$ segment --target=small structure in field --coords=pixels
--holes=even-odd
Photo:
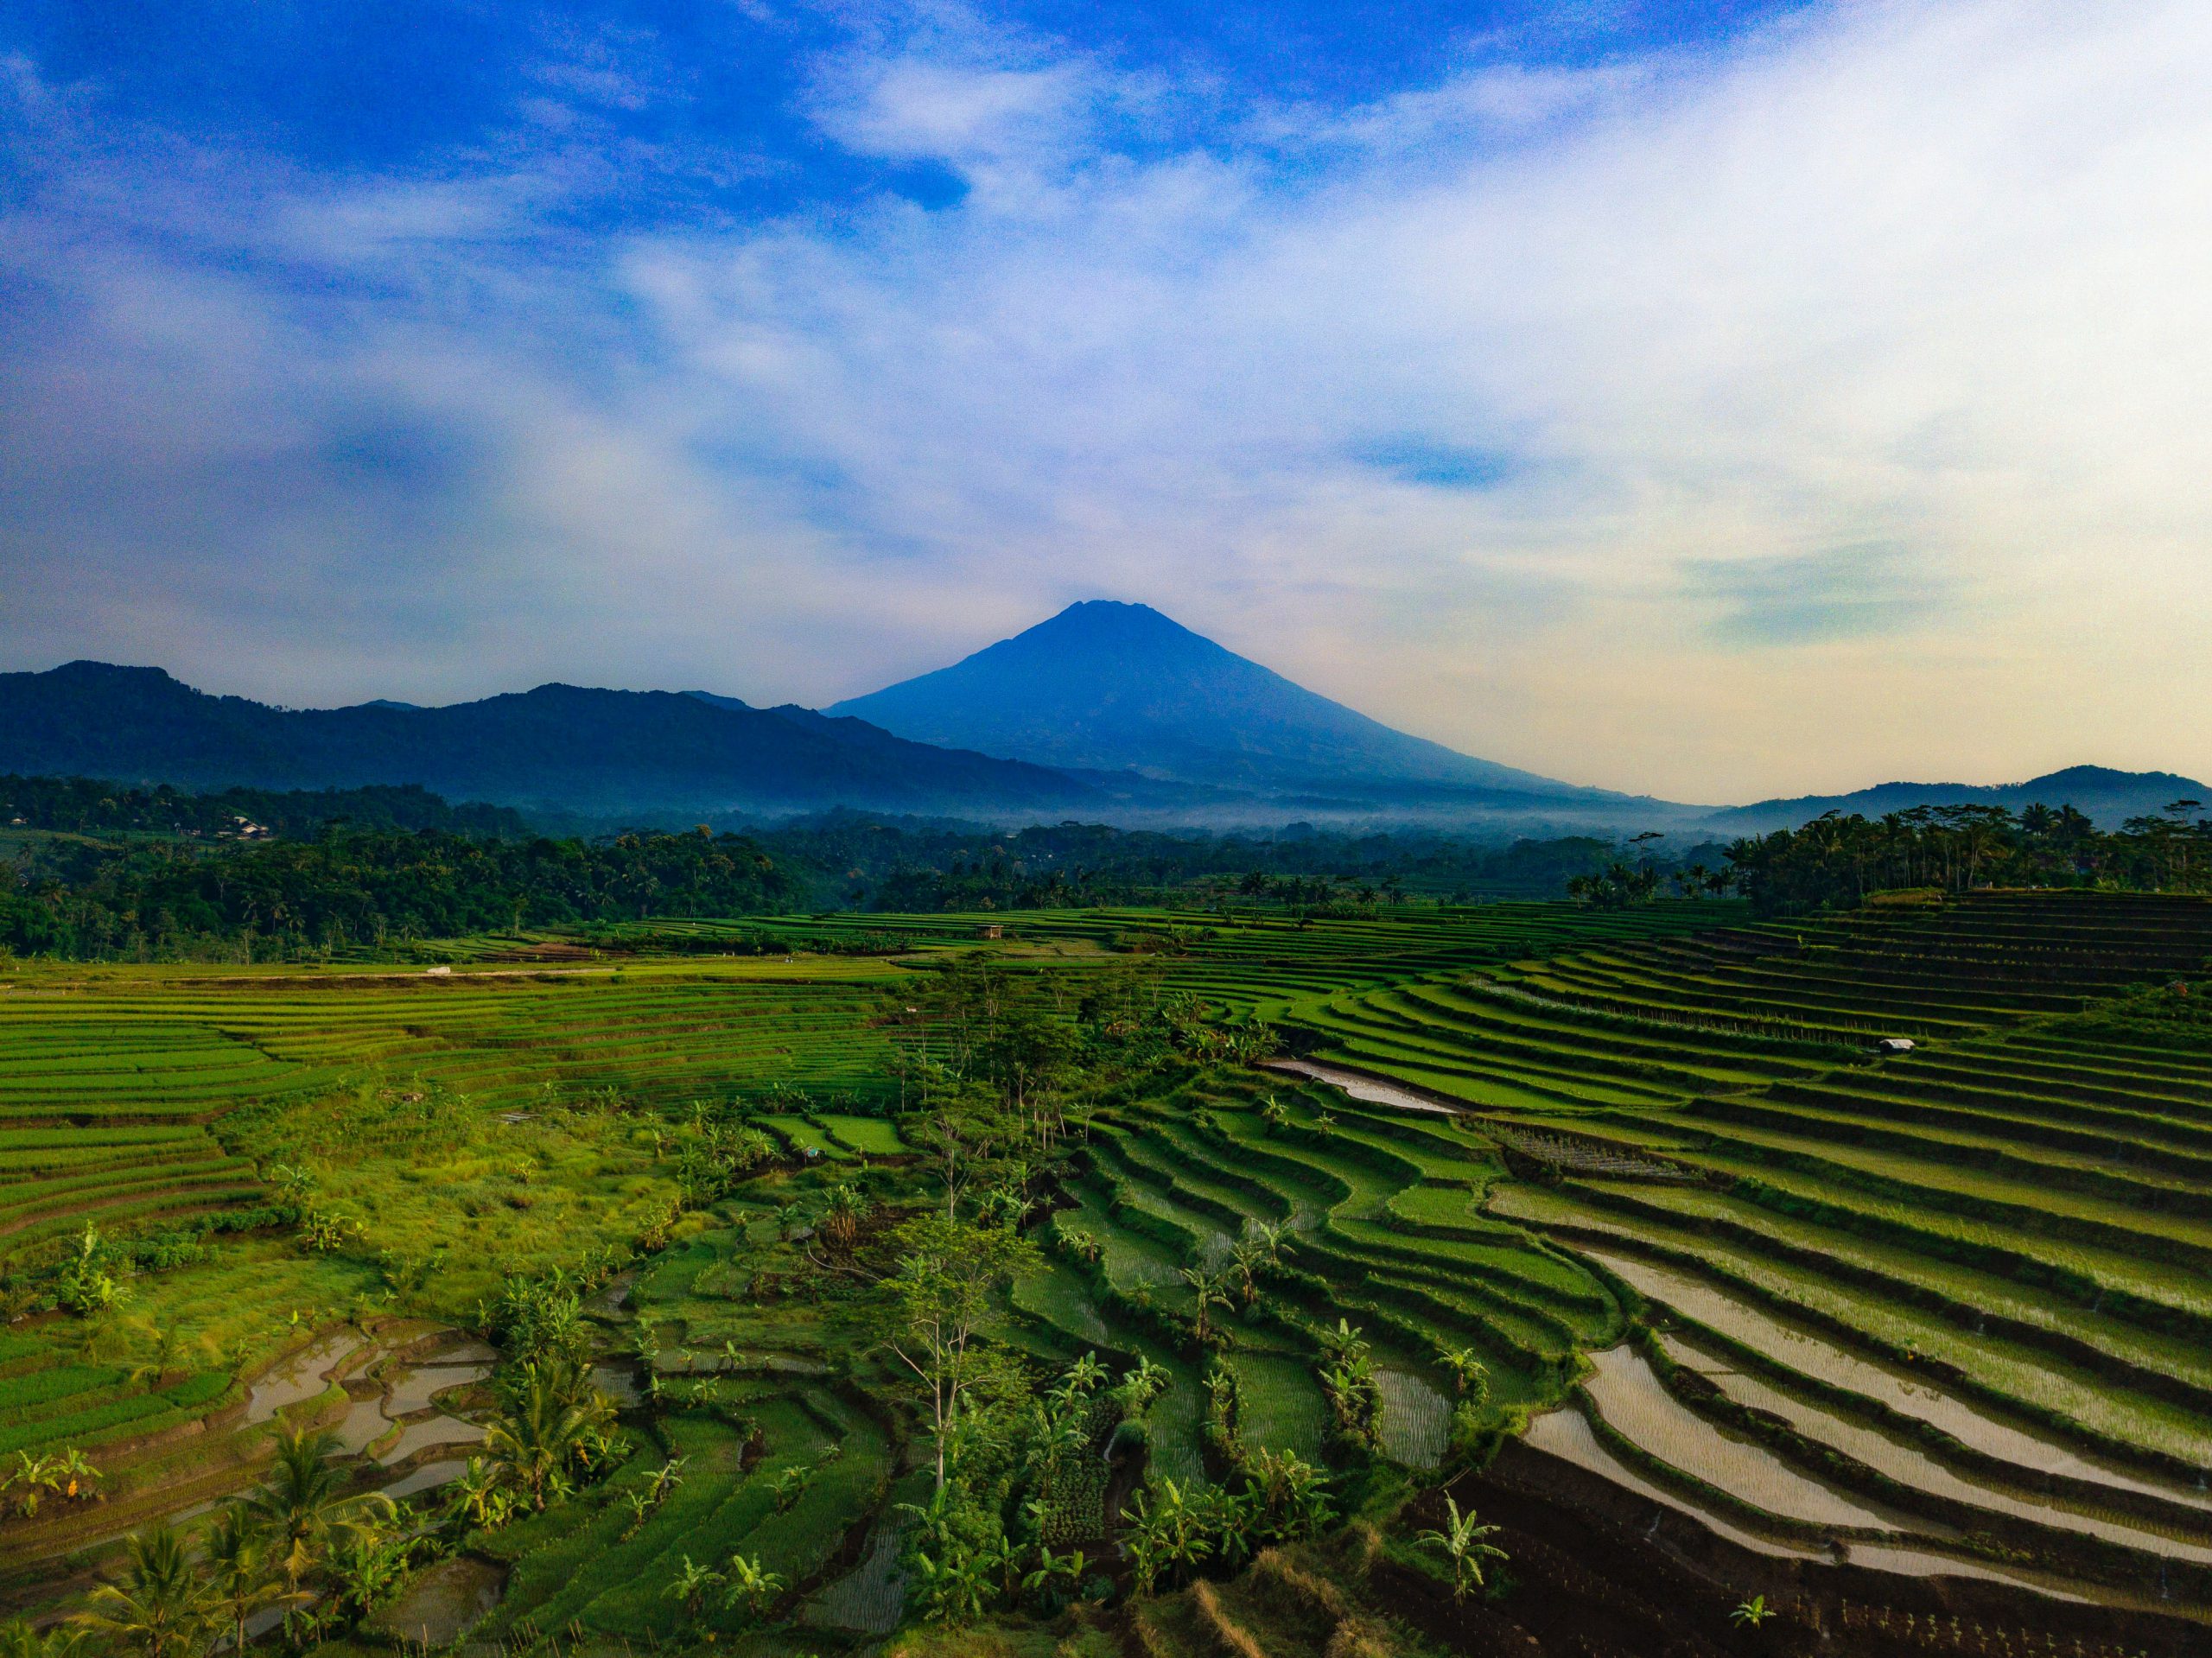
[[[1893,1037],[1879,1039],[1874,1044],[1874,1051],[1879,1054],[1891,1055],[1908,1053],[1915,1050],[1916,1045],[1914,1039]]]

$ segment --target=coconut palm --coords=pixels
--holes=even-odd
[[[79,1627],[57,1625],[41,1631],[28,1617],[15,1617],[0,1623],[0,1658],[72,1658],[86,1642],[87,1632]]]
[[[1484,1561],[1487,1559],[1503,1562],[1509,1558],[1504,1551],[1485,1540],[1501,1529],[1494,1525],[1480,1524],[1472,1508],[1462,1515],[1454,1498],[1447,1497],[1447,1521],[1444,1529],[1427,1529],[1416,1535],[1415,1543],[1440,1548],[1452,1565],[1453,1578],[1453,1597],[1456,1602],[1485,1585]]]
[[[200,1580],[181,1538],[164,1521],[129,1538],[126,1566],[120,1581],[99,1584],[92,1591],[89,1607],[76,1617],[80,1626],[107,1643],[152,1658],[185,1658],[198,1652],[219,1604]]]
[[[513,1496],[503,1484],[504,1470],[479,1455],[468,1458],[465,1471],[446,1490],[448,1520],[486,1530],[494,1529],[505,1522],[512,1512]]]
[[[348,1496],[343,1494],[344,1479],[334,1459],[340,1443],[335,1431],[293,1429],[280,1432],[275,1457],[264,1487],[247,1502],[250,1515],[270,1532],[274,1560],[291,1589],[320,1564],[333,1541],[351,1528],[390,1518],[395,1505],[379,1492]]]
[[[565,1487],[568,1469],[580,1459],[613,1417],[613,1402],[588,1382],[580,1363],[563,1358],[527,1364],[503,1387],[500,1412],[487,1426],[484,1445],[495,1461],[506,1469],[538,1511]]]
[[[204,1538],[204,1565],[213,1594],[231,1624],[234,1653],[245,1652],[247,1623],[254,1614],[288,1598],[273,1554],[269,1534],[244,1508],[234,1505],[224,1509]]]

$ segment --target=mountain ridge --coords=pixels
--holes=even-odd
[[[804,709],[763,710],[727,697],[710,703],[683,693],[616,691],[553,683],[442,708],[408,708],[381,702],[331,709],[288,709],[194,689],[161,670],[79,661],[41,673],[0,674],[0,772],[80,775],[183,786],[336,787],[411,782],[452,797],[601,812],[785,810],[843,804],[877,809],[1064,811],[1103,806],[1109,797],[1094,785],[1047,768],[910,742],[856,721],[831,721]]]
[[[2159,771],[2137,772],[2081,763],[2015,783],[1990,785],[1892,781],[1838,794],[1779,797],[1714,810],[1708,820],[1716,829],[1738,828],[1740,833],[1796,826],[1832,811],[1874,816],[1921,806],[1996,805],[2015,812],[2031,804],[2073,805],[2109,829],[2129,816],[2152,814],[2177,799],[2212,800],[2212,786],[2174,772]]]
[[[1050,764],[913,739],[851,712],[874,698],[849,699],[819,711],[789,703],[763,708],[715,692],[614,691],[556,683],[433,708],[381,698],[338,709],[291,709],[194,689],[162,670],[77,660],[42,672],[0,673],[0,771],[194,788],[338,788],[413,784],[446,796],[582,817],[663,823],[727,815],[773,816],[838,807],[1016,823],[1084,818],[1160,827],[1252,829],[1304,821],[1443,828],[1504,836],[1659,829],[1670,835],[1724,837],[1795,827],[1832,810],[1873,816],[1927,804],[2075,805],[2108,829],[2184,798],[2212,799],[2212,786],[2179,774],[2077,765],[2012,785],[1889,782],[1855,791],[1707,808],[1578,787],[1471,758],[1382,726],[1205,640],[1146,607],[1105,605],[1105,623],[1167,647],[1170,659],[1228,670],[1274,714],[1227,753],[1217,721],[1150,752],[1076,742],[1081,758],[1121,765]],[[1189,707],[1189,682],[1164,697],[1135,705],[1154,724]],[[1069,714],[1050,707],[1020,714],[1033,725]],[[1058,635],[1045,623],[1001,646],[1044,632],[1048,657]],[[1211,710],[1243,717],[1226,695]],[[1127,677],[1144,679],[1142,651]]]

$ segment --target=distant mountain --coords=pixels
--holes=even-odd
[[[1135,772],[1154,778],[1245,790],[1378,797],[1408,790],[1592,805],[1630,801],[1471,757],[1391,728],[1224,648],[1144,605],[1100,600],[1075,604],[1046,621],[943,669],[830,707],[830,715],[855,715],[906,737],[1056,766]]]
[[[289,710],[192,689],[162,670],[77,661],[44,673],[0,674],[0,772],[68,774],[188,787],[339,788],[375,784],[417,784],[448,797],[594,814],[810,810],[840,804],[869,810],[1024,816],[1096,811],[1113,797],[1096,785],[1038,766],[905,740],[861,722],[797,708],[759,709],[729,698],[584,689],[558,684],[439,708],[381,703],[324,710]]]
[[[2212,786],[2169,772],[2133,772],[2087,765],[2068,767],[2022,783],[1997,785],[1892,782],[1845,794],[1770,800],[1713,812],[1708,821],[1714,829],[1738,835],[1796,827],[1832,810],[1874,817],[1923,805],[1980,804],[2017,811],[2031,804],[2074,806],[2107,828],[2116,828],[2128,817],[2153,814],[2174,801],[2190,798],[2212,804]]]

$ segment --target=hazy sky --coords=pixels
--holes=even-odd
[[[2202,0],[1733,3],[821,3],[727,0],[576,8],[340,0],[21,0],[0,16],[0,668],[43,668],[77,655],[165,665],[197,685],[290,703],[462,698],[554,679],[823,703],[945,662],[1083,597],[1137,599],[1364,711],[1484,756],[1579,781],[1714,801],[1906,777],[2006,780],[2080,759],[2212,776],[2212,13]]]

